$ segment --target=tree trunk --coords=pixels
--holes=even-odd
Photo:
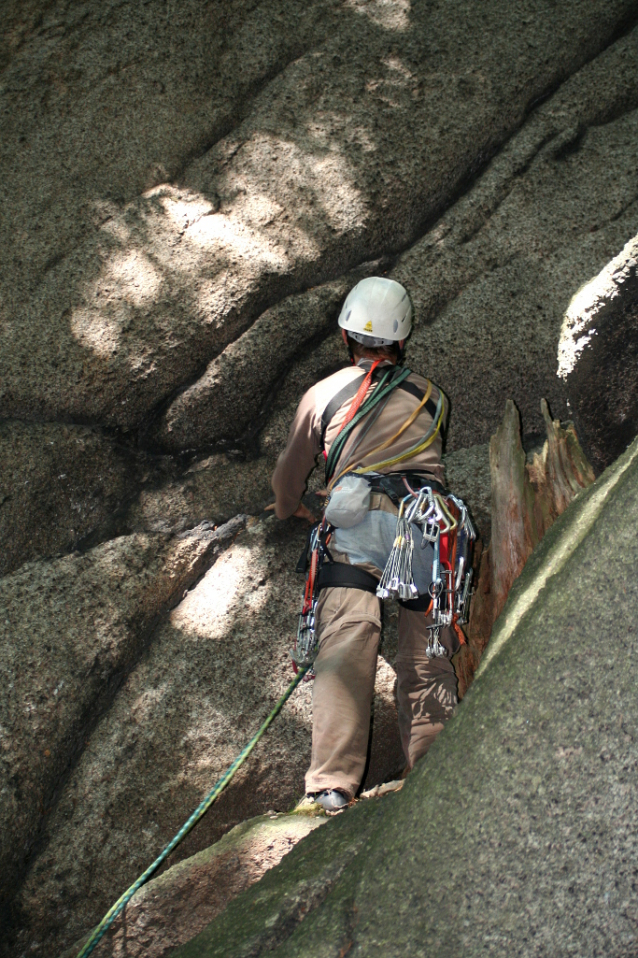
[[[459,681],[459,699],[464,695],[472,680],[490,636],[493,626],[505,603],[511,587],[532,551],[548,529],[579,492],[594,481],[594,473],[580,446],[572,423],[561,424],[552,420],[545,399],[540,402],[547,434],[542,452],[534,454],[532,462],[528,464],[521,442],[520,416],[514,402],[507,400],[502,423],[490,442],[492,532],[489,547],[475,556],[475,566],[478,570],[478,585],[473,599],[468,629],[468,641],[455,658],[455,665]]]

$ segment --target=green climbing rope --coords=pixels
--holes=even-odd
[[[222,777],[208,794],[174,837],[155,860],[116,902],[106,914],[79,952],[77,958],[87,958],[134,894],[151,876],[206,812],[233,777],[257,744],[270,725],[279,713],[292,693],[302,680],[310,667],[308,666],[299,671],[262,725]]]

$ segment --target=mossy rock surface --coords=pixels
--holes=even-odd
[[[297,842],[327,821],[326,814],[316,805],[310,808],[282,814],[272,812],[239,824],[211,846],[168,869],[139,889],[100,942],[99,947],[102,958],[121,958],[142,952],[148,958],[162,958],[203,928],[226,907],[238,893],[254,884],[265,872],[284,857]],[[89,933],[64,952],[59,958],[75,958],[90,937]]]

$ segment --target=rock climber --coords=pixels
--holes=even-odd
[[[351,428],[345,428],[354,404],[371,396],[384,377],[399,372],[412,323],[412,305],[405,287],[388,278],[372,277],[360,281],[348,294],[338,320],[352,364],[317,383],[302,397],[272,478],[276,514],[280,520],[295,516],[313,521],[312,513],[301,501],[318,455],[323,452],[332,477],[373,465],[366,475],[370,496],[364,516],[348,528],[336,527],[330,542],[330,561],[321,568],[316,616],[318,652],[314,665],[312,755],[305,781],[306,793],[328,811],[338,811],[352,800],[360,787],[365,768],[381,621],[381,601],[374,593],[395,536],[398,502],[408,484],[412,490],[427,485],[443,492],[442,433],[449,405],[438,387],[412,371],[394,388]],[[459,640],[451,626],[441,629],[440,641],[445,653],[435,658],[426,656],[428,616],[423,614],[428,604],[425,597],[400,603],[398,624],[397,689],[400,733],[408,770],[425,754],[457,704],[456,678],[450,658],[459,649]],[[419,562],[432,564],[431,551],[414,549]],[[427,581],[429,569],[421,570]]]

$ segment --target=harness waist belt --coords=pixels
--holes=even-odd
[[[354,588],[369,592],[375,593],[379,580],[373,575],[355,566],[338,562],[324,562],[319,573],[317,584],[317,590],[331,587]]]
[[[376,594],[376,590],[379,580],[373,575],[355,566],[349,564],[332,561],[323,565],[319,574],[317,585],[317,591],[331,587],[354,588]],[[410,601],[398,600],[401,605],[408,609],[420,612],[424,612],[428,610],[432,602],[431,597],[426,594]]]
[[[428,486],[445,497],[450,495],[440,482],[431,477],[407,471],[382,475],[369,476],[368,481],[372,492],[379,492],[387,494],[396,506],[406,496],[407,490],[402,480],[404,476],[410,486],[417,491],[423,487]]]

